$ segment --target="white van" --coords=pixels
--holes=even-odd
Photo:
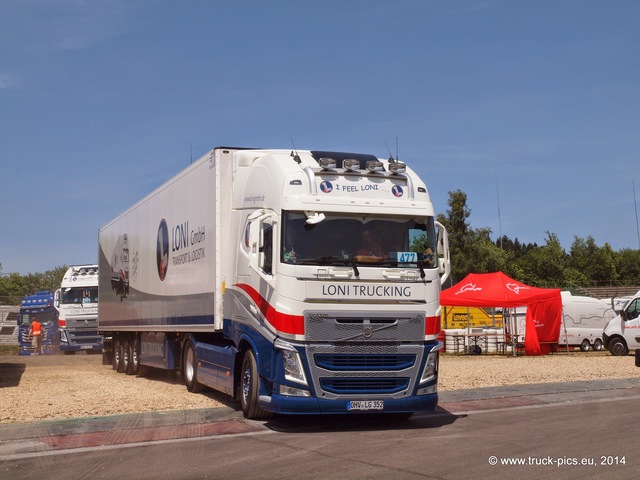
[[[604,329],[604,345],[614,356],[623,356],[628,354],[630,349],[636,349],[640,348],[640,290],[632,299],[627,302],[618,315],[607,323]]]

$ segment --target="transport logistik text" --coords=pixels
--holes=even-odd
[[[196,230],[189,230],[189,221],[178,224],[176,227],[171,227],[171,252],[178,252],[184,248],[205,242],[205,226],[201,226]],[[205,248],[201,247],[190,251],[172,256],[172,264],[178,265],[202,259],[205,257]]]
[[[412,292],[410,286],[397,286],[375,285],[340,285],[331,284],[322,286],[322,296],[365,297],[403,297],[410,298]]]

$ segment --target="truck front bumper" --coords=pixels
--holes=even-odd
[[[261,407],[268,411],[281,414],[356,414],[421,412],[430,413],[436,410],[438,400],[438,393],[416,396],[400,399],[383,399],[384,407],[380,410],[349,410],[350,400],[345,399],[329,400],[310,397],[298,397],[275,394],[271,396],[260,396],[259,402]]]

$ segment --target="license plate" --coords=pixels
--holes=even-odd
[[[384,401],[380,400],[374,401],[349,401],[346,408],[350,411],[355,410],[382,410],[384,407]]]
[[[79,348],[82,350],[88,350],[94,348],[90,345],[84,345]]]

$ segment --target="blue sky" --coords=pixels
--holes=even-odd
[[[494,240],[501,232],[514,240],[544,244],[547,231],[556,234],[567,251],[575,237],[593,237],[599,246],[609,243],[614,249],[639,248],[633,185],[640,200],[640,2],[633,0],[466,0],[190,1],[0,0],[0,260],[3,272],[34,273],[65,265],[97,261],[97,231],[102,225],[216,145],[290,149],[292,138],[298,149],[342,150],[388,156],[386,144],[413,168],[427,183],[437,212],[446,212],[449,192],[459,189],[467,194],[472,228],[490,227]]]

